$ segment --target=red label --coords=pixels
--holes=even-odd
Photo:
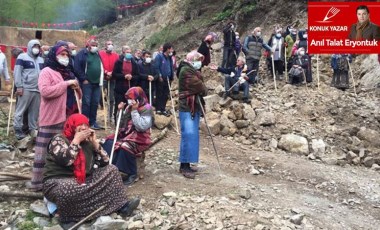
[[[309,54],[345,53],[363,54],[374,53],[380,53],[380,31],[379,27],[380,23],[380,3],[376,2],[308,2],[308,50]],[[362,29],[362,36],[360,37],[356,29],[359,18],[360,16],[362,21],[364,17],[359,15],[367,10],[363,9],[359,10],[357,15],[357,8],[360,6],[366,6],[369,11],[369,19],[370,23]]]

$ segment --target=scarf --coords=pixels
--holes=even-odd
[[[122,120],[124,120],[119,124],[122,124],[118,134],[117,141],[115,144],[115,150],[122,148],[130,153],[135,155],[139,157],[143,151],[150,147],[151,142],[150,133],[150,128],[143,132],[138,132],[135,127],[132,120],[131,115],[132,109],[128,108]],[[125,100],[131,99],[138,102],[138,106],[137,110],[140,115],[153,117],[153,108],[148,102],[146,95],[141,87],[132,87],[125,93]],[[110,135],[105,139],[114,139],[114,135]]]
[[[64,66],[60,64],[59,64],[56,58],[57,54],[57,51],[60,50],[64,49],[68,51],[68,46],[66,42],[62,41],[59,41],[55,46],[51,48],[48,54],[45,62],[46,62],[45,66],[50,68],[60,73],[64,81],[75,79],[73,64],[73,63],[70,56],[70,61],[68,66]],[[67,88],[67,96],[66,111],[66,115],[67,117],[79,111],[78,108],[75,97],[74,90],[70,88]]]
[[[70,142],[72,141],[76,132],[76,128],[81,125],[84,124],[90,125],[89,124],[88,118],[81,114],[74,114],[69,117],[65,123],[64,127],[63,134]],[[77,156],[73,164],[73,171],[75,178],[78,183],[78,184],[82,184],[85,182],[86,178],[86,162],[85,155],[81,147]]]
[[[356,28],[356,40],[362,40],[362,35],[363,31],[367,26],[369,23],[369,19],[360,24],[359,22],[357,23]]]

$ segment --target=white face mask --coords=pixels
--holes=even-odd
[[[256,32],[256,36],[261,36],[261,32]]]
[[[98,51],[98,47],[94,46],[91,46],[90,51],[92,53],[96,53]]]
[[[48,56],[49,51],[44,51],[44,55],[47,56]]]
[[[303,34],[303,38],[307,39],[305,38],[307,38],[307,34]]]
[[[231,25],[231,29],[233,30],[234,29],[234,25]]]
[[[299,53],[301,56],[305,55],[305,51],[300,51]]]
[[[276,33],[276,37],[280,38],[281,37],[281,33]]]
[[[173,52],[171,52],[170,51],[169,56],[172,56],[173,54]]]
[[[60,56],[57,56],[57,59],[58,63],[59,63],[64,66],[66,66],[64,67],[68,66],[69,62],[69,58]]]
[[[135,100],[129,99],[127,101],[128,105],[131,105],[129,106],[133,105],[133,101]]]
[[[200,69],[202,66],[202,62],[200,61],[194,61],[192,64],[192,66],[196,69]]]
[[[38,55],[40,53],[40,49],[38,48],[32,48],[32,54],[34,55]]]
[[[107,45],[107,50],[109,51],[113,51],[114,46],[112,45]]]
[[[72,50],[71,52],[71,56],[76,56],[77,52],[76,50]]]
[[[149,57],[150,58],[145,58],[145,63],[149,63],[147,64],[151,63],[152,59]]]

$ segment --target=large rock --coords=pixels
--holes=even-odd
[[[312,152],[317,158],[322,158],[324,156],[326,148],[326,145],[322,139],[313,139],[311,144]]]
[[[309,154],[309,150],[308,143],[307,139],[301,136],[300,136],[293,134],[285,134],[287,135],[282,135],[278,145],[279,148],[292,153],[307,155]]]
[[[230,106],[231,102],[232,104],[233,99],[229,97],[228,97],[225,99],[222,98],[219,102],[219,105],[223,107],[227,107]]]
[[[380,147],[380,143],[379,139],[380,133],[377,131],[363,127],[361,127],[360,130],[357,135],[360,139],[365,141],[370,145],[376,147]]]
[[[216,94],[212,94],[214,95],[211,95],[204,97],[203,98],[205,102],[205,109],[206,111],[204,112],[208,113],[215,109],[216,106],[219,102],[221,98]]]
[[[91,229],[96,230],[118,230],[127,229],[128,224],[125,220],[117,219],[113,219],[109,216],[102,216],[98,218],[94,224],[93,224]]]
[[[235,124],[231,121],[228,119],[227,115],[225,115],[223,114],[220,119],[220,121],[221,135],[226,136],[231,136],[236,133],[237,129]]]
[[[207,125],[209,126],[210,130],[213,135],[218,135],[220,132],[221,127],[219,119],[216,119],[212,120],[207,120]],[[200,129],[206,134],[208,134],[208,130],[206,124],[203,119],[200,124]]]
[[[172,120],[172,116],[168,117],[161,115],[157,115],[156,113],[154,120],[154,124],[157,128],[161,130],[168,126],[169,126],[170,123],[171,125]]]
[[[211,90],[215,90],[217,87],[221,85],[219,81],[213,80],[209,80],[205,82],[206,87]]]
[[[377,87],[380,83],[379,73],[380,71],[380,66],[377,59],[377,55],[370,55],[370,56],[364,59],[359,65],[361,69],[361,76],[363,76],[360,80],[360,82],[364,88],[373,88]],[[358,79],[357,76],[356,79]]]
[[[276,121],[275,120],[275,115],[273,113],[269,112],[261,112],[263,113],[259,113],[257,117],[257,123],[262,126],[269,126],[274,125]]]
[[[256,114],[252,107],[248,105],[244,104],[243,114],[243,118],[251,122],[252,123],[256,118]]]
[[[250,121],[246,120],[238,120],[234,122],[236,123],[235,124],[238,129],[240,129],[248,127],[250,123]]]
[[[49,216],[49,212],[47,208],[45,203],[41,200],[37,200],[31,204],[30,205],[30,209],[35,212],[44,216],[50,217]]]
[[[233,112],[237,120],[239,120],[243,118],[243,110],[244,106],[242,104],[237,101],[233,101],[231,105],[231,109]]]

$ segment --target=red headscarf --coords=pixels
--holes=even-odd
[[[81,125],[85,124],[89,125],[89,121],[87,117],[81,114],[74,114],[69,117],[65,123],[64,127],[63,134],[70,142],[72,141],[76,132],[76,128]],[[74,168],[74,175],[76,179],[79,184],[83,184],[85,182],[86,176],[86,168],[85,170],[86,161],[85,156],[82,149],[80,148],[77,156],[73,164]]]

